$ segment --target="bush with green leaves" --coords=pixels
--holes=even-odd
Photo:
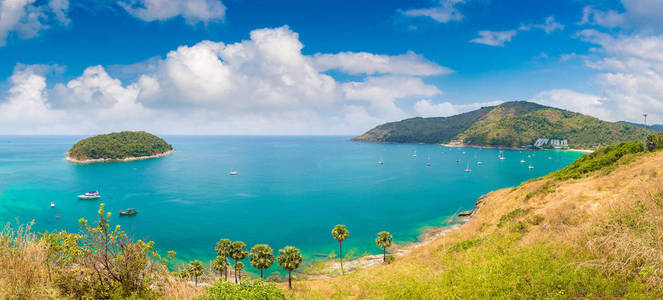
[[[198,300],[236,300],[241,299],[272,300],[284,300],[286,298],[282,290],[275,283],[265,282],[261,280],[250,280],[239,284],[235,284],[227,281],[219,280],[212,285],[206,288],[205,294],[195,298]]]
[[[120,159],[134,157],[150,156],[160,154],[174,149],[163,139],[149,133],[142,131],[135,132],[129,131],[124,131],[107,134],[98,135],[84,139],[76,143],[68,152],[69,157],[80,160],[89,159]]]

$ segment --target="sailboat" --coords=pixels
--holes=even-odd
[[[377,163],[381,165],[383,164],[383,161],[381,160],[380,159]]]
[[[530,164],[528,168],[529,169],[533,169],[534,168],[532,164],[531,165],[531,161]]]
[[[467,162],[467,166],[465,170],[463,171],[467,172],[471,172],[472,171],[469,166],[469,159]]]
[[[51,202],[51,207],[54,208],[55,207],[55,203],[53,202]]]
[[[412,155],[412,157],[417,157],[416,151],[416,149]]]
[[[429,157],[428,155],[427,160],[426,166],[431,166],[430,159],[430,155]]]
[[[505,158],[502,151],[500,151],[498,156],[500,160],[504,160]]]

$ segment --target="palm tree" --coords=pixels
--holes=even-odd
[[[203,266],[202,262],[198,260],[194,260],[189,263],[188,269],[187,271],[189,275],[194,277],[195,285],[197,286],[197,278],[203,274]]]
[[[342,274],[344,274],[343,265],[342,244],[343,241],[349,236],[349,232],[345,227],[345,225],[341,225],[339,224],[334,227],[331,233],[332,233],[333,237],[339,242],[339,252],[340,262]]]
[[[240,284],[241,282],[241,273],[244,268],[244,266],[243,262],[239,261],[241,262],[236,262],[234,266],[235,273],[236,275],[236,280],[238,277],[237,283]]]
[[[291,278],[291,272],[298,268],[303,259],[302,255],[299,249],[295,247],[291,246],[287,246],[284,248],[279,250],[279,256],[277,257],[278,265],[283,269],[288,271],[289,288],[292,289]]]
[[[386,248],[390,247],[392,244],[392,236],[389,232],[385,231],[380,231],[382,232],[379,232],[375,241],[378,247],[383,248],[383,262],[386,262]]]
[[[235,259],[235,265],[237,265],[238,261],[242,260],[247,257],[248,252],[245,247],[246,247],[246,243],[239,241],[235,241],[230,245],[229,250],[229,255],[234,261]],[[235,280],[237,283],[237,272],[235,272]],[[235,266],[235,270],[237,270],[237,266]],[[243,268],[243,263],[242,266]]]
[[[221,256],[217,256],[215,260],[212,263],[212,268],[218,272],[221,277],[223,273],[227,273],[228,266],[228,262],[226,258]]]
[[[228,267],[227,269],[228,262],[228,258],[230,255],[229,253],[231,242],[229,239],[220,239],[217,243],[215,249],[217,253],[218,257],[216,258],[220,257],[224,259],[226,263],[225,274],[225,279],[227,282],[228,276]]]
[[[265,244],[258,244],[253,247],[250,251],[249,256],[250,262],[252,266],[260,270],[261,274],[261,278],[264,279],[263,272],[264,269],[269,268],[273,264],[274,260],[273,249]]]

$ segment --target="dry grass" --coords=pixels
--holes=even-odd
[[[31,225],[12,227],[8,225],[0,233],[0,275],[0,298],[5,299],[25,299],[52,298],[57,294],[55,290],[49,288],[49,276],[47,268],[45,267],[47,258],[47,249],[44,243],[35,234],[30,231]]]
[[[473,298],[496,297],[530,297],[563,298],[571,294],[575,297],[638,297],[655,295],[663,290],[663,176],[658,176],[658,170],[663,164],[663,152],[630,156],[611,172],[598,172],[586,178],[561,181],[549,178],[528,182],[515,189],[503,189],[490,193],[477,214],[458,230],[418,249],[390,265],[372,267],[339,278],[297,282],[293,294],[297,298],[307,299],[316,298],[354,299],[375,298],[379,299],[445,297],[455,298],[461,296]],[[468,283],[479,279],[509,282],[517,286],[488,285],[481,282],[464,287],[474,293],[458,289],[466,282],[463,273],[468,276]],[[489,276],[495,267],[518,269],[522,278],[506,279],[510,274],[497,272]],[[541,268],[560,263],[558,267],[543,273],[527,269],[520,269],[522,264],[537,265]],[[524,277],[540,283],[530,287]],[[489,290],[496,294],[484,294]]]

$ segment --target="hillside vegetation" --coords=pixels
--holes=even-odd
[[[358,141],[399,143],[448,143],[453,140],[460,140],[464,145],[506,147],[518,147],[532,144],[539,137],[568,139],[571,148],[593,149],[603,145],[611,145],[623,142],[637,140],[642,136],[642,128],[628,124],[609,122],[581,114],[528,102],[521,101],[507,102],[497,106],[486,107],[470,112],[449,117],[425,118],[415,118],[381,125],[352,140]]]
[[[121,159],[137,157],[150,156],[164,153],[173,149],[171,145],[161,138],[143,131],[133,132],[127,131],[98,135],[84,139],[76,143],[68,152],[68,156],[77,160],[96,159]]]
[[[602,299],[654,299],[663,295],[663,157],[663,151],[643,153],[638,143],[626,143],[585,156],[566,168],[542,178],[532,180],[514,188],[507,188],[490,193],[479,205],[472,219],[455,231],[415,250],[391,263],[362,270],[341,277],[319,280],[304,281],[297,284],[294,295],[297,299],[467,299],[499,298],[504,299],[560,299],[579,298]],[[651,136],[649,146],[655,150],[661,148],[661,138]]]

